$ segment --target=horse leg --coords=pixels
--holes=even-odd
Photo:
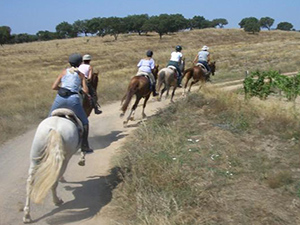
[[[191,90],[192,85],[196,84],[199,80],[195,80],[193,81],[192,81],[188,90],[189,93]]]
[[[79,166],[85,166],[85,157],[86,153],[82,151],[81,152],[81,157],[78,163]]]
[[[127,126],[129,120],[134,121],[134,117],[135,111],[141,98],[141,97],[136,96],[136,100],[133,106],[132,107],[131,111],[129,115],[126,120],[126,121],[123,122],[123,125],[126,126]]]
[[[146,98],[145,96],[145,98],[142,111],[142,117],[143,119],[146,118],[145,110],[146,104],[150,96],[149,94]]]
[[[58,197],[57,194],[56,189],[58,185],[58,181],[56,181],[52,187],[51,189],[52,193],[53,203],[57,206],[61,205],[62,203],[63,205],[63,200]]]
[[[29,175],[27,180],[26,191],[26,201],[25,205],[24,210],[23,222],[26,223],[30,223],[32,222],[30,214],[30,196],[32,188],[32,177],[33,169],[30,169]]]
[[[166,88],[165,84],[164,87],[161,92],[159,97],[159,101],[161,101],[163,93],[165,92]]]
[[[187,76],[186,81],[184,87],[183,95],[187,94],[186,93],[187,86],[189,81],[191,77],[189,76]]]
[[[176,87],[177,86],[174,86],[171,97],[171,103],[174,103],[173,98],[175,93]]]

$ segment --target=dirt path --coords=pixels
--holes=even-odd
[[[119,118],[120,101],[103,107],[104,114],[97,116],[93,114],[90,118],[90,144],[96,151],[92,154],[87,155],[85,168],[76,165],[80,155],[74,155],[70,162],[64,177],[66,182],[59,184],[58,193],[65,203],[60,207],[55,207],[52,202],[50,193],[41,205],[32,204],[31,214],[34,224],[42,225],[47,224],[106,224],[107,220],[101,216],[97,216],[98,212],[111,201],[113,186],[108,184],[117,184],[118,180],[115,172],[110,173],[111,166],[110,161],[112,157],[123,143],[126,136],[136,128],[138,122],[141,117],[141,105],[136,112],[136,122],[130,122],[128,128],[123,128],[123,120]],[[0,147],[0,178],[1,182],[0,191],[0,225],[15,225],[22,224],[23,208],[25,200],[25,187],[29,162],[29,153],[35,130],[31,130],[21,136],[9,141]],[[169,100],[158,102],[150,99],[147,105],[146,112],[148,116],[155,114],[158,109],[167,105]]]

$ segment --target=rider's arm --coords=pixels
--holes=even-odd
[[[92,66],[90,66],[88,75],[87,79],[90,80],[92,79],[93,70]]]
[[[198,53],[195,57],[193,62],[194,64],[197,63],[198,59]]]
[[[52,90],[58,90],[59,89],[59,85],[61,82],[61,78],[66,74],[66,70],[63,70],[62,72],[57,78],[52,85]]]
[[[85,78],[84,74],[83,74],[80,72],[78,73],[80,78],[81,78],[82,84],[82,89],[85,93],[85,94],[89,95],[89,93],[86,79]]]

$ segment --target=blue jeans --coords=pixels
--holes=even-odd
[[[181,71],[179,67],[179,63],[175,61],[169,61],[168,65],[167,66],[171,65],[176,67],[178,74],[178,79],[181,79],[182,73],[181,75]]]
[[[67,97],[61,97],[61,96],[57,94],[53,104],[51,108],[48,116],[50,116],[53,110],[57,109],[58,108],[66,108],[72,110],[77,116],[81,121],[84,124],[82,125],[86,125],[89,123],[88,120],[88,119],[82,105],[78,94],[71,95]]]

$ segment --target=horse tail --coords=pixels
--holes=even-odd
[[[127,92],[124,96],[122,100],[122,104],[124,100],[125,98],[125,101],[121,108],[121,111],[122,109],[123,113],[125,113],[132,98],[138,88],[139,83],[137,81],[136,83],[132,83],[128,88]]]
[[[158,77],[158,85],[157,92],[159,92],[162,84],[165,79],[166,73],[165,75],[165,70],[161,70],[160,72],[159,70]]]
[[[182,79],[184,78],[187,73],[191,73],[191,77],[193,74],[193,68],[188,68],[190,69],[185,70],[183,74]]]
[[[47,144],[44,149],[43,154],[39,159],[39,163],[36,167],[32,179],[33,182],[32,187],[32,191],[30,195],[31,199],[36,203],[41,203],[50,189],[55,183],[59,178],[60,172],[65,158],[64,153],[64,148],[62,136],[56,130],[52,130],[49,132]]]

